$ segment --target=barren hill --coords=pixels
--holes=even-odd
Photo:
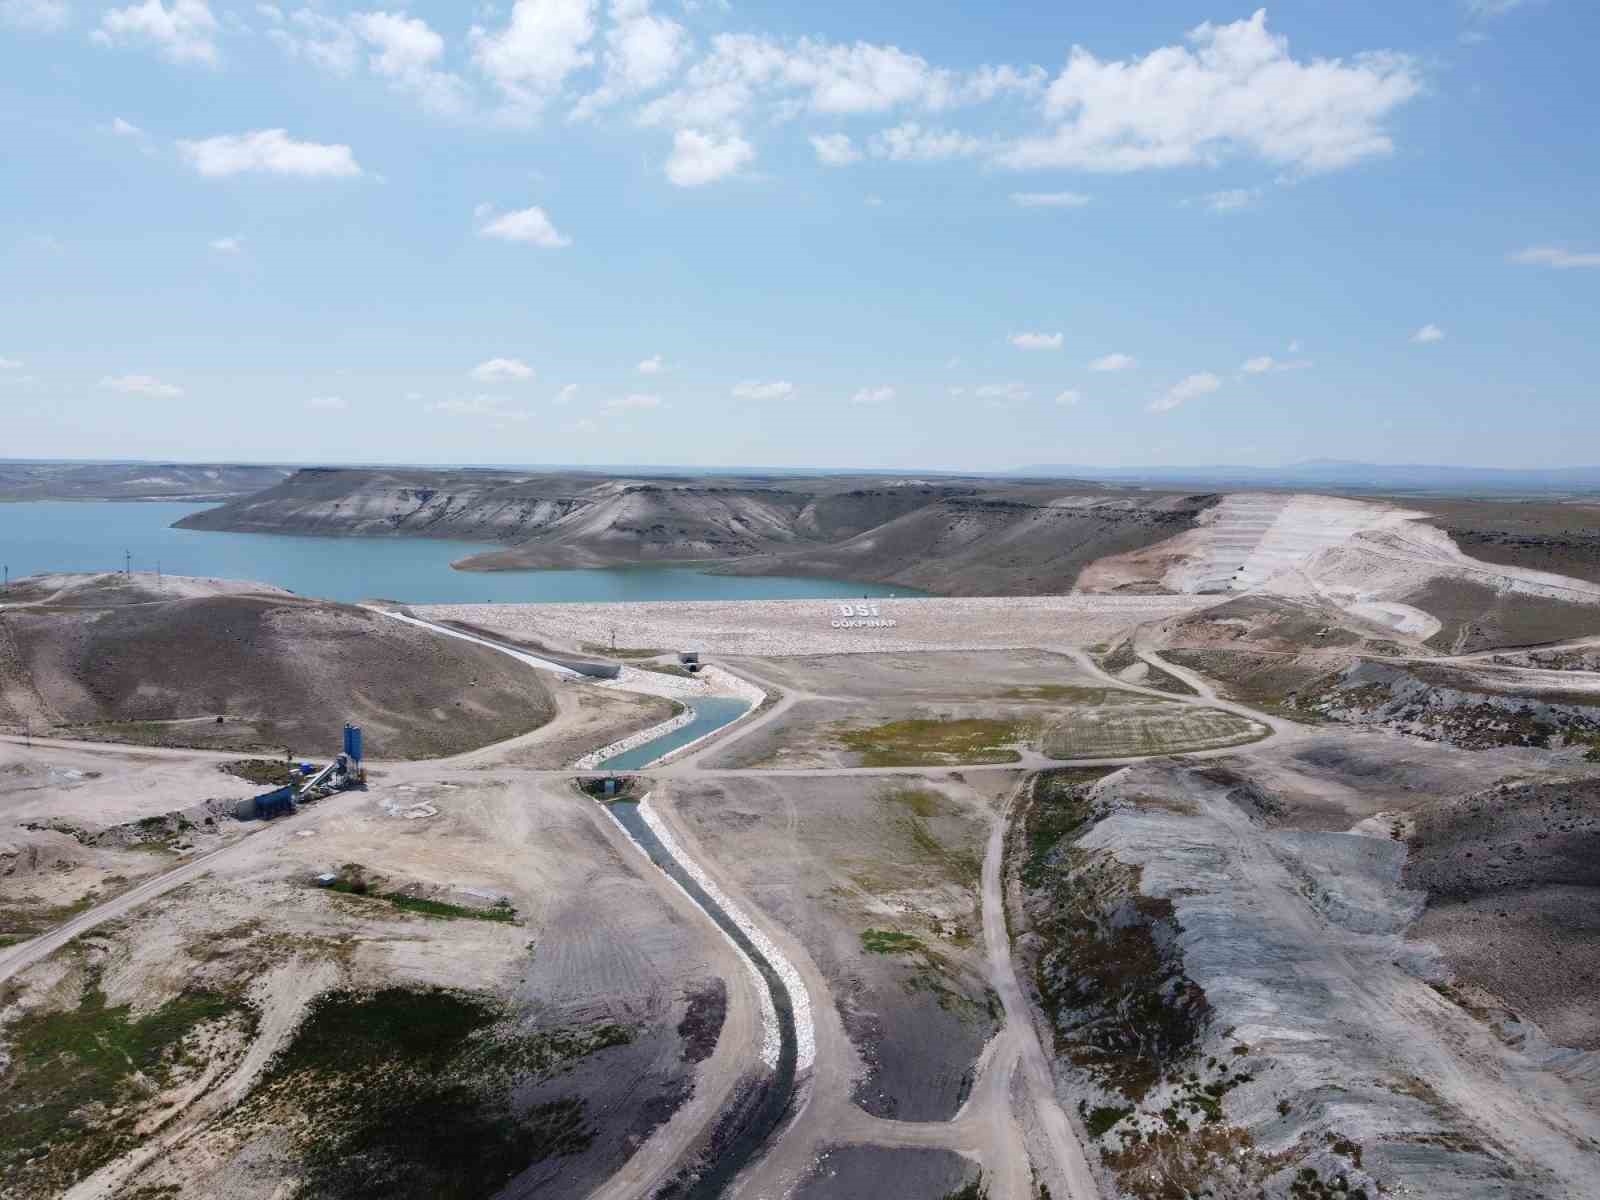
[[[0,462],[0,501],[67,499],[146,500],[224,500],[247,495],[280,482],[291,473],[288,468],[251,465],[215,464],[26,462]]]
[[[500,570],[677,562],[714,563],[731,572],[754,574],[823,574],[963,594],[1062,592],[1070,589],[1083,565],[1106,555],[1133,551],[1185,531],[1217,497],[1109,488],[1093,485],[946,477],[780,476],[611,477],[573,473],[538,475],[492,471],[302,470],[276,487],[183,520],[185,528],[330,534],[436,536],[507,544],[456,564],[466,570]]]
[[[303,599],[275,589],[169,577],[157,588],[148,576],[60,576],[34,582],[19,603],[0,609],[0,726],[31,724],[33,731],[157,744],[324,753],[335,749],[344,720],[361,723],[376,757],[421,758],[462,751],[516,735],[548,722],[554,705],[534,673],[500,653],[390,621],[362,608]]]

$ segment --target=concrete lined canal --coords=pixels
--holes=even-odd
[[[771,962],[720,903],[710,896],[665,846],[645,818],[639,803],[623,801],[611,804],[608,810],[651,861],[668,874],[733,942],[755,967],[769,992],[778,1025],[779,1044],[776,1067],[756,1105],[747,1112],[738,1127],[723,1134],[713,1150],[712,1161],[702,1175],[680,1195],[686,1200],[715,1200],[768,1142],[787,1112],[793,1094],[798,1062],[798,1040],[794,1008],[790,993]]]
[[[751,708],[750,703],[739,697],[713,697],[696,698],[688,704],[695,718],[685,725],[649,742],[606,759],[599,766],[609,770],[637,770],[674,751],[712,733],[737,720]]]

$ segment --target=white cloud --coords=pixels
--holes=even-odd
[[[1302,347],[1302,342],[1298,339],[1292,339],[1287,346],[1287,351],[1292,354],[1301,352]]]
[[[0,370],[9,370],[20,369],[24,364],[19,360],[10,359],[0,355]]]
[[[1600,252],[1575,252],[1564,248],[1544,246],[1528,248],[1511,256],[1511,261],[1519,264],[1547,266],[1557,269],[1590,268],[1600,267]]]
[[[869,145],[873,156],[894,161],[934,162],[976,155],[982,151],[984,145],[978,138],[955,131],[925,128],[915,122],[906,122],[898,126],[881,131],[873,136]]]
[[[748,142],[734,134],[721,139],[716,135],[693,129],[681,129],[675,133],[673,150],[666,167],[667,178],[678,187],[695,187],[715,182],[735,173],[754,158],[754,150]]]
[[[116,391],[156,398],[172,398],[181,397],[184,393],[182,388],[175,385],[168,384],[148,375],[129,374],[129,375],[103,377],[100,382],[100,386]]]
[[[292,57],[306,60],[320,69],[341,77],[350,75],[359,67],[361,59],[361,40],[348,20],[330,17],[310,8],[300,8],[290,15],[286,23],[279,23],[267,31],[267,37]]]
[[[1242,364],[1240,370],[1246,374],[1263,374],[1308,369],[1313,365],[1310,361],[1302,360],[1282,361],[1268,355],[1252,357]],[[1299,343],[1291,343],[1291,349],[1297,347]]]
[[[606,402],[606,408],[616,410],[627,410],[654,409],[662,407],[663,403],[662,397],[656,394],[644,393],[633,393],[620,397],[614,398]]]
[[[1446,336],[1443,330],[1435,324],[1430,323],[1417,330],[1411,337],[1411,342],[1419,344],[1427,344],[1436,343],[1444,340]]]
[[[217,252],[227,254],[238,253],[242,248],[242,242],[240,238],[233,236],[212,239],[208,244],[211,249]]]
[[[119,117],[115,117],[107,128],[112,133],[118,136],[139,139],[145,136],[144,131],[138,126]]]
[[[650,12],[650,0],[612,0],[610,11],[612,23],[606,34],[605,77],[601,86],[581,99],[573,110],[572,117],[583,119],[623,98],[654,90],[666,84],[677,72],[689,47],[688,33],[681,24]]]
[[[1072,48],[1067,65],[1046,90],[1042,112],[1057,125],[1050,133],[1018,139],[999,155],[1001,164],[1019,169],[1066,168],[1101,171],[1124,171],[1217,163],[1232,157],[1250,157],[1305,172],[1334,170],[1393,150],[1385,122],[1395,110],[1421,92],[1421,70],[1410,56],[1380,50],[1345,59],[1295,60],[1285,38],[1268,32],[1264,8],[1249,18],[1225,25],[1201,24],[1188,35],[1189,46],[1167,46],[1130,61],[1103,61],[1081,46]]]
[[[1063,335],[1059,332],[1049,334],[1040,332],[1023,332],[1010,335],[1008,340],[1014,347],[1025,350],[1058,350],[1062,348]]]
[[[109,9],[102,16],[99,28],[93,36],[103,44],[130,41],[152,43],[168,58],[177,62],[198,62],[215,66],[219,57],[214,38],[220,27],[206,0],[174,0],[170,7],[157,0],[146,1],[119,9]]]
[[[1221,386],[1222,381],[1215,374],[1205,373],[1189,375],[1177,384],[1164,396],[1157,399],[1150,404],[1151,411],[1161,412],[1173,410],[1190,400],[1216,392]]]
[[[0,0],[0,23],[18,29],[37,32],[53,32],[65,27],[70,17],[70,9],[65,0]]]
[[[407,401],[414,402],[420,401],[424,398],[422,393],[412,391],[405,394],[405,398]]]
[[[523,361],[512,358],[494,357],[473,367],[469,373],[472,378],[482,383],[524,381],[533,379],[535,375],[534,369]]]
[[[347,406],[346,401],[341,397],[335,396],[310,397],[305,403],[308,408],[320,410],[344,410]]]
[[[993,402],[1021,402],[1027,400],[1030,394],[1020,382],[1006,382],[978,386],[974,391],[975,397]]]
[[[857,391],[851,398],[851,404],[867,406],[883,404],[891,401],[895,398],[896,390],[891,386],[878,386],[880,387],[863,388]]]
[[[1260,189],[1230,189],[1210,193],[1200,199],[1208,211],[1215,213],[1227,213],[1240,211],[1254,207],[1259,201],[1262,194]]]
[[[794,393],[794,385],[788,381],[779,380],[767,382],[748,380],[736,384],[732,389],[733,398],[760,401],[784,399]]]
[[[596,56],[589,46],[596,33],[597,0],[516,0],[505,28],[492,32],[475,25],[470,34],[475,65],[496,85],[515,108],[535,111],[560,90],[569,75],[593,64]]]
[[[833,115],[884,113],[899,108],[938,112],[958,105],[984,102],[1005,94],[1036,94],[1044,84],[1044,73],[1037,67],[983,66],[965,73],[942,69],[896,47],[861,42],[835,43],[812,38],[787,41],[751,34],[719,34],[712,38],[710,50],[689,68],[680,87],[648,104],[640,116],[643,124],[718,129],[730,133],[759,105],[766,105],[773,117],[780,120],[804,112]]]
[[[255,11],[264,18],[276,24],[281,24],[284,20],[284,13],[278,6],[266,3],[260,3],[255,6]]]
[[[1096,359],[1089,364],[1089,370],[1097,372],[1116,372],[1136,368],[1137,360],[1132,356],[1120,353],[1113,353]]]
[[[535,206],[526,209],[505,213],[481,225],[478,235],[506,241],[532,244],[547,249],[562,248],[571,245],[571,240],[557,231],[542,208]],[[480,206],[478,214],[481,219],[489,214]]]
[[[639,373],[651,375],[663,373],[666,369],[662,355],[656,354],[638,363],[636,369]]]
[[[1067,407],[1076,406],[1082,398],[1080,391],[1069,389],[1056,394],[1055,402],[1058,406]]]
[[[352,27],[373,50],[369,63],[374,73],[390,81],[397,90],[416,96],[425,110],[450,115],[465,111],[469,105],[469,92],[463,80],[453,74],[437,70],[435,64],[442,58],[445,48],[444,39],[421,19],[403,14],[378,11],[354,14],[350,19]]]
[[[826,166],[836,167],[849,165],[860,160],[863,156],[846,133],[835,133],[824,135],[810,135],[809,140],[820,163]]]
[[[883,206],[884,202],[881,196],[874,194],[869,194],[864,197],[863,203],[867,206],[876,208]]]
[[[581,418],[562,428],[564,432],[586,435],[592,435],[599,432],[599,424],[591,418]]]
[[[222,135],[197,141],[181,140],[176,143],[180,154],[201,175],[216,177],[254,172],[311,177],[351,177],[363,174],[348,145],[295,141],[282,129],[267,129],[236,135]]]
[[[563,386],[557,393],[552,402],[558,405],[566,405],[571,403],[578,393],[578,385],[570,383]]]
[[[1019,193],[1010,194],[1011,203],[1024,208],[1073,208],[1086,206],[1091,203],[1091,196],[1075,192]]]

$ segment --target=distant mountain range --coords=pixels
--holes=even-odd
[[[1021,467],[1011,474],[1022,477],[1179,486],[1294,488],[1384,491],[1466,492],[1583,491],[1600,489],[1600,466],[1557,468],[1499,468],[1406,464],[1394,465],[1320,459],[1276,467],[1260,467],[1231,465],[1127,467],[1113,468],[1056,464]]]

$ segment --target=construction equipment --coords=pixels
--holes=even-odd
[[[365,780],[362,731],[358,725],[345,724],[343,736],[343,750],[330,762],[319,770],[309,763],[298,763],[297,771],[303,781],[297,786],[292,782],[272,791],[238,802],[234,815],[240,820],[269,819],[293,812],[297,805],[363,784]]]

